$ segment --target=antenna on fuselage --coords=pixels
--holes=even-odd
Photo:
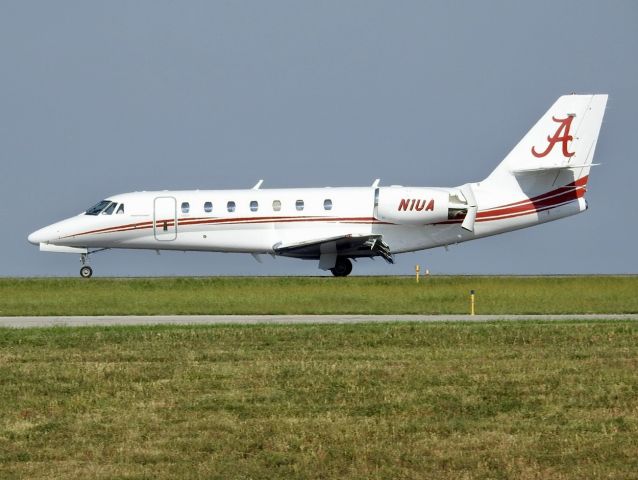
[[[375,180],[371,186],[372,188],[376,188],[378,187],[380,183],[380,179],[375,179]]]
[[[252,188],[252,190],[259,190],[264,180],[262,179],[260,179]]]

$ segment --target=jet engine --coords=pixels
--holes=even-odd
[[[446,189],[413,187],[379,187],[375,196],[375,219],[401,225],[423,225],[444,222],[451,220],[462,220],[467,215],[468,204],[461,194],[452,192]]]

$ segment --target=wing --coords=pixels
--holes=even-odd
[[[380,256],[390,263],[394,262],[388,245],[383,242],[382,235],[354,235],[352,234],[308,241],[287,245],[276,244],[273,248],[275,254],[283,256],[308,259],[322,259],[322,257],[332,257],[341,256],[353,258],[354,257],[369,257]]]

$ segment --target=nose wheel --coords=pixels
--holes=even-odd
[[[82,266],[80,270],[80,276],[83,278],[90,278],[92,275],[93,271],[91,267],[87,264],[88,262],[88,253],[83,253],[85,254],[81,254],[81,260]]]
[[[83,278],[90,278],[92,275],[93,271],[91,267],[87,265],[84,265],[80,270],[80,276]]]

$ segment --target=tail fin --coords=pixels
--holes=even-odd
[[[559,98],[488,177],[481,183],[481,187],[502,189],[511,195],[512,189],[521,190],[529,197],[574,182],[584,186],[587,182],[608,96],[604,95],[566,95]]]
[[[473,232],[475,222],[495,223],[486,221],[518,217],[517,226],[505,225],[485,227],[480,235],[487,235],[508,229],[519,228],[577,213],[586,209],[584,195],[607,100],[607,95],[567,95],[559,98],[488,177],[481,182],[462,185],[460,189],[468,204],[468,212],[462,224],[463,229]],[[568,207],[552,214],[549,210],[569,204],[578,201],[575,208]],[[537,213],[548,212],[541,218]]]

